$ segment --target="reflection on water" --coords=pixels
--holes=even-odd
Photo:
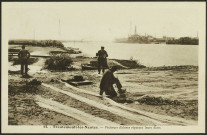
[[[95,56],[97,51],[102,47],[100,46],[104,46],[106,51],[108,52],[109,58],[124,59],[128,59],[132,58],[147,66],[165,66],[186,65],[198,65],[198,46],[188,45],[180,45],[150,44],[135,44],[123,43],[103,42],[66,42],[63,44],[67,47],[81,48],[79,49],[88,56],[90,57],[94,57]]]

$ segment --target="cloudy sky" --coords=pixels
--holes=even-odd
[[[179,2],[167,3],[168,2],[163,3],[159,2],[155,3],[145,2],[123,2],[119,3],[115,2],[114,3],[108,2],[93,2],[83,3],[79,2],[75,3],[73,2],[62,3],[64,2],[54,3],[37,3],[26,3],[20,2],[22,3],[7,3],[6,8],[6,15],[9,37],[11,39],[47,39],[82,40],[113,40],[116,38],[127,37],[129,34],[134,32],[134,26],[137,26],[137,33],[143,35],[146,33],[157,37],[166,36],[176,37],[187,36],[196,37],[199,27],[199,4],[186,2],[184,3]]]

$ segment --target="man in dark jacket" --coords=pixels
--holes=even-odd
[[[18,54],[19,60],[20,58],[21,66],[21,74],[23,75],[24,74],[24,70],[25,70],[25,74],[27,75],[28,69],[28,60],[30,56],[30,53],[26,50],[24,44],[22,47],[22,51],[21,49],[20,52]]]
[[[115,66],[113,66],[103,74],[100,85],[100,93],[101,97],[104,91],[106,93],[104,94],[111,96],[109,97],[113,97],[117,96],[117,94],[113,86],[113,84],[117,84],[116,85],[118,89],[119,93],[123,93],[124,91],[120,88],[122,88],[122,86],[119,80],[117,80],[119,79],[115,77],[113,73],[116,71],[117,71],[117,67]]]
[[[100,75],[101,69],[102,66],[102,71],[104,74],[105,68],[107,68],[108,67],[107,62],[106,56],[107,58],[108,56],[108,55],[106,51],[105,51],[103,46],[100,48],[102,49],[97,52],[99,53],[96,53],[96,56],[98,56],[98,72]]]

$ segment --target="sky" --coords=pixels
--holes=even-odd
[[[136,26],[137,30],[137,34],[144,35],[145,33],[157,37],[167,36],[172,37],[180,37],[185,36],[196,37],[199,29],[199,6],[192,3],[167,3],[155,2],[157,3],[143,2],[93,2],[84,3],[82,2],[70,2],[62,3],[64,2],[54,3],[53,2],[47,3],[30,3],[32,2],[26,3],[23,2],[19,3],[9,3],[6,8],[7,16],[6,15],[9,37],[11,39],[50,39],[69,40],[106,41],[112,41],[116,38],[126,38],[130,34],[134,33],[134,27]]]

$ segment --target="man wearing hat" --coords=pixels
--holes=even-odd
[[[30,56],[30,53],[26,50],[24,44],[22,47],[22,51],[21,49],[20,52],[18,54],[19,60],[20,58],[21,66],[21,74],[23,75],[24,74],[24,70],[25,70],[25,74],[27,75],[28,69],[28,60]]]
[[[116,71],[117,71],[118,68],[115,66],[113,66],[103,74],[100,85],[100,93],[101,97],[104,91],[106,93],[104,94],[111,96],[109,97],[113,97],[117,96],[117,94],[113,86],[113,84],[116,84],[119,93],[123,93],[124,91],[120,88],[122,88],[122,86],[119,80],[117,80],[119,79],[115,77],[113,73]]]
[[[108,67],[107,62],[106,56],[107,58],[108,56],[108,55],[106,51],[105,51],[103,46],[100,48],[102,49],[97,52],[99,53],[96,53],[96,56],[98,56],[98,72],[100,75],[101,69],[102,66],[102,71],[104,74],[105,68],[107,68]]]

